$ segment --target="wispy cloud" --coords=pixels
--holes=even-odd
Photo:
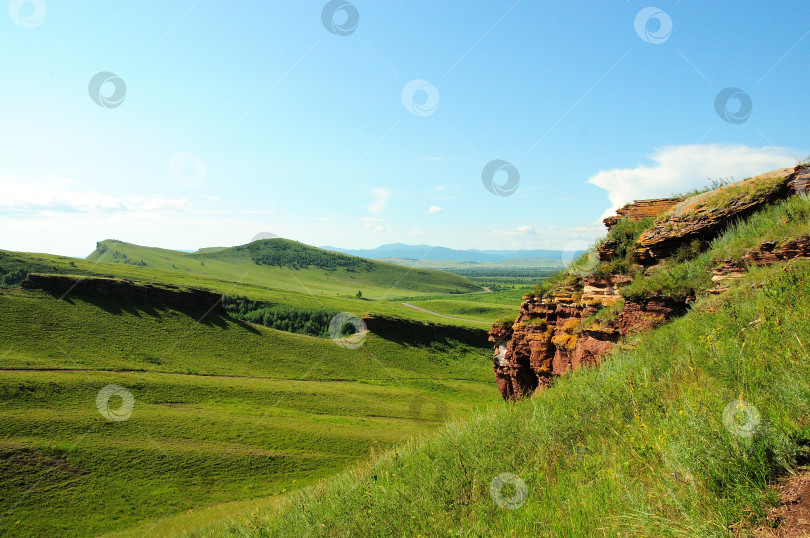
[[[383,188],[375,188],[373,191],[374,199],[372,203],[367,207],[368,211],[374,214],[379,214],[383,212],[391,195],[391,192]]]
[[[443,212],[443,209],[440,207],[435,205],[431,205],[427,210],[427,213],[439,213]]]
[[[384,232],[388,230],[383,226],[379,224],[376,224],[372,222],[365,222],[363,227],[367,230],[373,232]]]
[[[590,183],[606,190],[611,204],[603,216],[611,215],[615,209],[636,199],[663,197],[705,185],[708,178],[732,177],[739,180],[783,167],[794,166],[796,155],[788,149],[771,147],[755,148],[740,145],[732,146],[710,145],[665,146],[650,157],[655,164],[651,166],[641,165],[635,168],[615,169],[600,172],[588,179]]]
[[[184,211],[192,209],[190,202],[184,198],[150,197],[132,195],[121,198],[91,191],[78,191],[71,188],[76,182],[69,180],[61,179],[33,182],[23,182],[0,177],[0,209],[8,216],[16,213],[27,214],[40,211],[81,213],[159,211]]]

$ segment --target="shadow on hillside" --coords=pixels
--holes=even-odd
[[[402,318],[376,315],[364,319],[365,324],[372,333],[392,342],[413,347],[428,347],[442,349],[453,349],[460,343],[475,347],[489,347],[488,340],[488,334],[486,330],[457,326],[427,323]]]
[[[143,299],[127,300],[110,296],[101,296],[86,294],[73,293],[65,295],[65,291],[41,290],[54,298],[75,306],[74,297],[99,308],[109,314],[118,316],[127,314],[138,317],[148,316],[157,319],[165,316],[168,311],[177,312],[188,317],[190,321],[196,322],[209,327],[217,327],[224,330],[230,330],[229,322],[234,325],[253,334],[261,334],[256,328],[240,320],[234,319],[221,310],[221,305],[215,304],[208,308],[196,307],[181,307]]]

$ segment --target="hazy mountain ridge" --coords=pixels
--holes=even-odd
[[[468,262],[499,262],[517,259],[545,259],[561,261],[564,254],[564,250],[548,250],[544,249],[526,250],[500,250],[454,249],[446,247],[425,245],[411,245],[400,243],[385,244],[373,249],[350,249],[328,246],[320,247],[326,250],[330,250],[372,259],[388,259],[399,258],[415,260],[432,260]]]

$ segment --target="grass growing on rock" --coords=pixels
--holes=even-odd
[[[621,288],[622,295],[630,299],[639,299],[655,296],[660,296],[681,298],[697,295],[712,287],[711,269],[729,258],[739,259],[748,251],[756,248],[764,241],[788,241],[810,233],[810,203],[806,197],[793,196],[777,204],[768,207],[745,220],[740,220],[731,225],[721,236],[712,241],[707,250],[695,256],[674,257],[664,261],[655,267],[645,276],[639,272],[631,283]]]
[[[458,536],[557,535],[726,535],[740,520],[751,526],[762,522],[767,503],[775,501],[767,488],[769,481],[792,468],[810,443],[810,328],[805,321],[810,317],[810,261],[802,260],[782,266],[753,270],[725,296],[701,300],[688,315],[636,339],[634,349],[615,349],[600,369],[587,369],[561,379],[537,397],[448,426],[442,435],[406,444],[370,463],[293,497],[279,509],[260,510],[251,517],[222,524],[194,535],[263,536],[374,536],[389,535]],[[508,472],[525,482],[525,504],[518,494],[509,510],[494,501],[514,496],[515,488],[492,489],[493,479]],[[756,407],[756,413],[744,414],[752,407],[733,407],[740,400]]]

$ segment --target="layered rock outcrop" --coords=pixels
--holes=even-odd
[[[616,210],[616,215],[602,219],[605,226],[610,229],[623,218],[627,218],[636,221],[648,218],[656,217],[669,210],[684,199],[676,197],[674,198],[666,198],[643,200],[637,200]]]
[[[705,243],[717,236],[731,223],[736,220],[745,218],[763,207],[787,196],[806,186],[808,168],[798,167],[794,169],[786,168],[751,178],[687,198],[674,206],[664,218],[656,220],[652,227],[641,235],[633,255],[634,261],[643,265],[655,264],[659,260],[670,256],[682,246],[694,241]]]
[[[771,241],[764,241],[756,248],[746,253],[738,260],[730,258],[723,260],[722,264],[712,269],[712,281],[716,283],[716,287],[709,292],[717,294],[727,291],[729,282],[744,277],[749,266],[765,266],[800,258],[810,258],[810,236],[805,236],[781,242]]]
[[[495,348],[494,369],[498,389],[504,399],[516,399],[530,395],[549,386],[553,378],[588,365],[599,366],[602,357],[609,352],[620,337],[631,333],[649,329],[685,312],[686,302],[673,300],[623,301],[617,291],[617,286],[628,278],[621,275],[604,279],[584,278],[583,293],[566,294],[558,293],[546,298],[529,295],[524,297],[519,315],[511,326],[494,325],[488,336]],[[613,308],[618,314],[601,322],[595,315],[604,308]]]
[[[544,297],[524,296],[518,318],[510,325],[493,325],[488,337],[494,345],[494,371],[498,387],[504,399],[514,399],[530,395],[549,386],[553,378],[586,365],[599,365],[602,357],[625,335],[649,330],[685,313],[693,297],[648,297],[631,300],[622,298],[618,288],[630,281],[630,277],[618,274],[599,277],[579,278],[577,291],[563,287]],[[791,169],[782,169],[686,198],[672,198],[637,201],[618,210],[616,216],[603,220],[610,231],[623,217],[634,221],[657,216],[651,228],[642,233],[634,245],[620,242],[614,239],[602,242],[597,249],[599,261],[610,262],[622,253],[632,253],[629,262],[635,264],[635,270],[654,265],[687,246],[694,255],[734,222],[747,217],[767,205],[794,194],[807,196],[810,185],[810,167],[804,165]],[[721,292],[725,289],[725,281],[743,276],[749,266],[787,261],[799,257],[810,257],[810,236],[778,242],[765,242],[738,260],[727,260],[713,271],[718,288],[710,291]]]
[[[69,293],[81,296],[114,298],[125,301],[147,301],[160,304],[165,304],[180,308],[209,311],[224,314],[221,295],[205,290],[193,288],[182,288],[168,284],[158,285],[121,279],[31,273],[20,284],[23,289],[41,289],[59,295]]]

